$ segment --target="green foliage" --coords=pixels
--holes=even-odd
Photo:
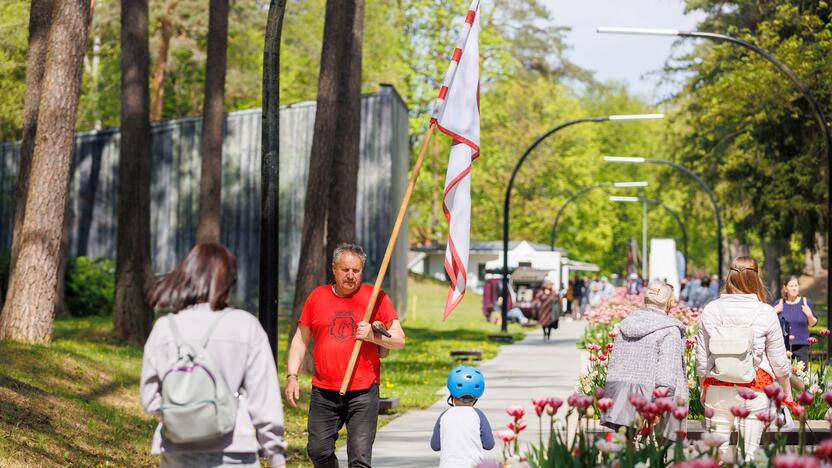
[[[724,209],[724,215],[736,238],[745,243],[763,242],[771,239],[790,240],[794,237],[799,241],[792,252],[815,247],[815,233],[824,229],[828,222],[825,215],[827,194],[822,136],[807,101],[774,66],[755,53],[733,45],[705,42],[698,45],[693,54],[683,59],[684,68],[692,72],[685,89],[676,99],[676,123],[669,144],[681,161],[704,176],[714,186]],[[729,34],[755,44],[773,54],[795,72],[828,112],[832,103],[832,82],[828,78],[832,72],[832,26],[829,6],[823,2],[764,2],[688,0],[688,8],[709,13],[699,29]]]
[[[28,34],[29,2],[24,0],[4,0],[0,5],[0,141],[4,141],[19,137],[22,124],[23,99],[25,88],[26,55]]]
[[[70,315],[77,317],[82,317],[96,315],[109,315],[113,312],[115,300],[115,264],[113,260],[107,259],[92,260],[86,257],[75,257],[68,260],[65,279],[65,302]]]

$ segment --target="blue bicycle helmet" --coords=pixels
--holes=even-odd
[[[450,371],[447,382],[447,386],[452,397],[456,398],[460,398],[465,395],[469,395],[475,398],[480,398],[484,392],[485,384],[484,378],[479,369],[469,366],[459,366]]]

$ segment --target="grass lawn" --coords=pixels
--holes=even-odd
[[[159,464],[157,459],[149,454],[150,441],[156,422],[142,412],[138,397],[141,349],[118,342],[111,337],[111,317],[56,320],[54,342],[47,346],[0,342],[0,467],[33,466],[151,466]],[[449,355],[449,350],[475,348],[483,350],[484,360],[494,357],[499,345],[488,341],[487,336],[498,330],[483,319],[480,309],[480,297],[470,293],[446,322],[440,320],[447,289],[447,285],[430,281],[410,280],[408,306],[416,304],[415,315],[411,309],[404,325],[408,343],[403,350],[394,351],[382,364],[381,396],[395,396],[401,399],[400,412],[428,406],[440,398],[435,391],[444,386],[447,373],[455,364]],[[300,408],[285,408],[287,438],[290,445],[289,466],[310,466],[305,453],[305,432],[310,376],[301,374],[302,404]],[[281,320],[279,369],[281,388],[285,385],[285,353],[288,323]],[[518,326],[509,330],[519,337],[523,333]],[[384,416],[380,422],[383,426],[391,417]]]

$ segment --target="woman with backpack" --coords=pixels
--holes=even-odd
[[[782,284],[781,297],[774,305],[774,309],[780,317],[781,322],[785,325],[784,329],[789,331],[783,335],[795,337],[786,344],[792,354],[808,367],[809,355],[809,327],[814,326],[818,320],[812,301],[800,295],[798,277],[791,276]]]
[[[757,263],[752,257],[742,256],[735,259],[732,263],[725,282],[725,293],[705,307],[700,317],[696,347],[696,369],[700,385],[700,398],[704,407],[714,412],[708,423],[728,438],[736,422],[743,435],[746,460],[751,459],[759,446],[765,423],[756,418],[756,414],[769,411],[769,401],[763,390],[766,385],[778,382],[789,402],[792,398],[789,378],[791,369],[777,315],[767,302]],[[734,407],[743,407],[751,412],[747,417],[735,420]],[[727,442],[719,449],[722,460],[729,453]],[[744,398],[737,393],[745,387]]]
[[[152,454],[161,454],[160,466],[168,468],[201,467],[259,467],[258,452],[268,459],[271,467],[285,467],[284,453],[287,446],[283,437],[284,421],[276,368],[267,337],[258,320],[250,313],[228,307],[228,298],[237,278],[235,257],[228,249],[217,243],[197,244],[183,262],[159,281],[149,294],[150,305],[170,311],[156,322],[145,345],[140,388],[142,403],[147,412],[161,419],[152,441]]]

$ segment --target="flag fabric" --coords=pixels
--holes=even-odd
[[[452,142],[443,195],[443,210],[449,225],[449,234],[445,258],[445,268],[450,280],[450,288],[443,313],[443,320],[447,318],[465,295],[470,241],[471,207],[471,165],[480,153],[479,70],[478,36],[479,28],[479,0],[473,0],[466,16],[464,26],[439,92],[432,118],[438,129],[452,138]]]

